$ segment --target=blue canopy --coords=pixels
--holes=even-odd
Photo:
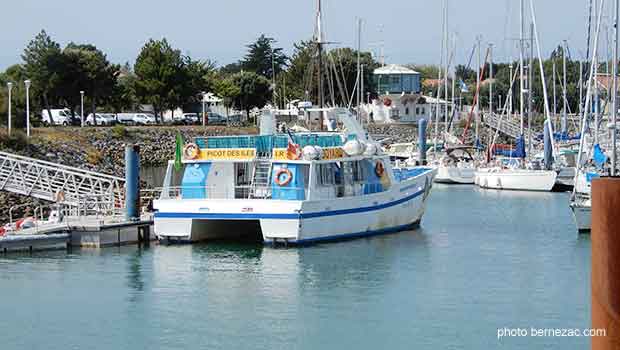
[[[594,150],[593,154],[592,159],[598,168],[602,168],[604,164],[605,164],[608,158],[607,157],[602,150],[599,144],[594,145]]]

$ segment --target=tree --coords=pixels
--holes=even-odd
[[[223,103],[227,110],[228,115],[228,110],[239,96],[241,92],[240,87],[236,85],[234,81],[230,77],[225,79],[219,79],[215,82],[214,87],[215,93],[223,99]]]
[[[115,88],[120,70],[120,66],[110,63],[107,59],[105,54],[92,45],[86,44],[78,45],[70,42],[63,51],[63,71],[61,75],[62,97],[67,103],[73,112],[74,107],[80,103],[80,91],[85,91],[86,97],[90,103],[92,113],[95,113],[97,104],[109,102],[111,96]]]
[[[33,83],[32,88],[33,96],[40,96],[42,99],[42,104],[48,111],[50,117],[50,121],[53,122],[50,110],[50,104],[57,96],[57,86],[62,70],[62,56],[59,44],[53,41],[43,29],[27,46],[22,54],[22,58],[25,64],[25,70],[28,77]]]
[[[246,111],[246,114],[249,120],[249,113],[252,108],[259,107],[263,107],[269,99],[270,88],[270,84],[269,80],[262,76],[252,72],[240,72],[231,77],[232,82],[237,86],[239,92],[234,99],[236,105]]]
[[[17,65],[10,66],[4,73],[0,73],[0,86],[6,87],[8,82],[13,82],[12,97],[12,127],[25,127],[25,88],[23,81],[27,79],[26,71],[23,65],[15,64]],[[8,94],[5,94],[5,88],[0,96],[0,119],[8,125]]]
[[[109,99],[108,104],[111,109],[118,113],[129,109],[133,109],[137,103],[137,100],[135,92],[135,85],[136,77],[132,70],[130,65],[127,63],[121,67],[117,79],[117,83],[115,84]]]
[[[184,107],[201,101],[202,99],[201,92],[212,91],[214,87],[215,64],[208,60],[193,60],[189,57],[184,57],[184,64],[182,74],[182,79],[180,99],[178,106]]]
[[[253,72],[269,79],[271,79],[276,75],[281,73],[287,65],[288,59],[281,48],[274,47],[275,40],[262,34],[255,42],[247,46],[248,52],[240,64],[242,69],[248,71]]]
[[[156,118],[159,118],[159,113],[165,109],[173,109],[179,104],[184,74],[185,74],[184,65],[185,63],[180,51],[173,49],[166,39],[158,40],[151,39],[143,47],[136,61],[135,68],[136,79],[135,83],[136,95],[142,101],[153,105],[156,114]]]

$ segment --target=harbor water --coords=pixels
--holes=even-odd
[[[449,187],[436,185],[420,229],[410,232],[303,248],[277,249],[252,244],[218,243],[176,246],[126,247],[97,250],[76,250],[0,256],[0,308],[1,350],[40,349],[476,349],[588,349],[590,340],[584,337],[496,337],[500,328],[590,328],[590,238],[577,235],[568,205],[568,194],[484,191],[470,186]]]

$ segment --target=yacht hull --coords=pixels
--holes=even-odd
[[[576,225],[579,233],[590,233],[591,229],[591,207],[589,206],[578,205],[572,204],[571,208]]]
[[[492,170],[480,171],[476,172],[476,184],[482,188],[491,189],[529,191],[551,191],[556,181],[557,173],[553,171],[537,171],[501,169],[503,170]]]
[[[450,184],[474,184],[476,170],[473,168],[467,168],[444,166],[439,166],[437,169],[437,175],[435,178],[435,183]]]

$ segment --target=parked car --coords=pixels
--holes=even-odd
[[[145,113],[118,113],[117,116],[117,122],[126,125],[152,125],[156,124],[156,120],[154,115]]]
[[[42,122],[45,126],[54,125],[64,125],[62,126],[74,125],[75,119],[80,120],[80,116],[76,115],[74,119],[71,115],[71,110],[64,108],[66,109],[52,109],[48,111],[47,109],[42,110],[41,114],[42,118]],[[51,111],[51,119],[49,113]]]
[[[208,112],[207,116],[209,125],[225,125],[227,122],[227,118],[217,113],[212,112]]]
[[[85,122],[86,125],[91,126],[95,125],[98,126],[108,126],[116,124],[116,115],[112,113],[96,113],[93,117],[93,113],[90,113],[86,119]]]
[[[182,113],[184,114],[175,115],[172,121],[173,124],[178,125],[193,125],[198,124],[202,121],[198,114],[194,113]]]
[[[155,125],[157,122],[155,116],[151,114],[141,113],[136,113],[134,116],[134,121],[136,125]]]

